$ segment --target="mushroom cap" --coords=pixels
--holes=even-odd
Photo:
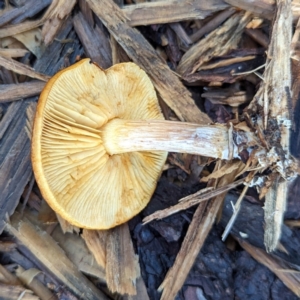
[[[131,120],[164,119],[159,106],[154,88],[146,73],[133,63],[122,63],[105,70],[90,62],[90,59],[84,59],[79,62],[59,72],[49,80],[42,92],[39,99],[34,123],[32,141],[32,163],[35,176],[43,196],[53,210],[73,225],[84,228],[93,229],[108,229],[123,223],[127,221],[140,212],[150,200],[166,159],[167,153],[163,151],[147,152],[136,152],[117,154],[110,156],[103,145],[101,135],[101,127],[110,120],[116,118]]]

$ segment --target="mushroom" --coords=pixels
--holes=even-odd
[[[127,221],[140,212],[148,203],[154,191],[169,151],[190,153],[219,158],[228,159],[238,155],[237,147],[229,147],[230,141],[227,127],[219,125],[209,126],[179,122],[165,121],[161,112],[153,85],[145,72],[133,63],[122,63],[105,70],[94,64],[88,58],[83,60],[59,72],[49,80],[39,98],[33,129],[32,146],[32,161],[35,177],[43,196],[54,211],[75,226],[91,229],[109,229]]]

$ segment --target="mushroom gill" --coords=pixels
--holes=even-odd
[[[132,120],[163,119],[152,83],[144,72],[136,65],[132,63],[124,63],[116,65],[107,70],[103,70],[94,64],[87,58],[57,74],[47,83],[40,97],[34,124],[32,143],[32,160],[35,176],[44,198],[55,211],[72,224],[80,227],[92,229],[107,229],[125,222],[141,211],[145,207],[153,193],[167,155],[166,151],[136,152],[108,155],[102,140],[102,133],[101,128],[111,120],[118,118]]]

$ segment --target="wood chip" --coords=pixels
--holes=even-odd
[[[4,266],[0,264],[0,272],[2,279],[1,281],[7,283],[7,284],[16,285],[22,285],[22,282],[13,274],[8,271]]]
[[[56,35],[62,26],[62,25],[67,17],[71,12],[76,3],[76,0],[71,0],[67,1],[61,0],[53,0],[44,17],[45,18],[47,18],[42,30],[43,40],[45,44],[45,45],[49,45],[53,40]]]
[[[89,250],[90,250],[99,266],[101,266],[105,271],[106,265],[106,242],[109,232],[104,230],[100,231],[83,229],[82,236]]]
[[[0,56],[8,58],[22,57],[30,51],[23,49],[11,49],[13,48],[8,49],[4,48],[0,48]]]
[[[204,0],[167,0],[169,1],[146,2],[134,5],[130,5],[123,7],[123,11],[126,15],[126,17],[130,26],[135,26],[155,24],[169,23],[178,22],[186,20],[203,19],[215,12],[219,11],[228,7],[228,5],[221,0],[212,0],[208,2]]]
[[[245,26],[246,26],[250,19],[251,14],[247,13],[241,12],[235,14],[229,19],[219,28],[210,33],[208,36],[201,40],[197,43],[184,54],[177,68],[177,72],[183,75],[187,75],[193,73],[200,69],[201,66],[215,56],[221,56],[225,54],[230,50],[236,48],[237,44],[240,39]]]
[[[19,201],[24,189],[25,185],[29,182],[32,172],[30,158],[30,141],[26,132],[24,129],[26,121],[26,110],[30,103],[31,102],[14,102],[9,106],[8,110],[0,122],[0,185],[1,195],[0,204],[1,208],[0,213],[0,231],[1,233],[5,225],[4,220],[13,213]]]
[[[210,33],[223,23],[223,22],[235,13],[237,11],[233,8],[229,8],[225,10],[216,15],[215,17],[208,22],[197,31],[193,34],[190,37],[193,42],[196,42],[206,34]]]
[[[85,299],[91,299],[95,300],[100,299],[108,299],[107,297],[79,272],[75,265],[70,261],[62,250],[52,238],[44,231],[34,226],[30,221],[25,218],[21,219],[21,215],[16,212],[11,219],[11,222],[6,224],[5,230],[11,234],[30,251],[33,256],[53,274],[69,289],[78,297],[81,298],[83,294]]]
[[[104,284],[106,284],[105,277],[105,267],[100,265],[96,262],[94,257],[87,247],[81,236],[75,234],[67,233],[63,233],[60,227],[58,225],[51,234],[53,238],[59,245],[63,249],[67,256],[77,267],[80,271],[88,275],[95,277]]]
[[[17,276],[23,284],[33,291],[41,300],[50,300],[48,299],[54,300],[58,299],[50,290],[37,279],[35,277],[42,271],[33,268],[31,269],[26,270],[20,266],[17,267],[16,274]]]
[[[257,29],[246,28],[245,31],[246,35],[247,34],[254,40],[258,43],[265,48],[267,48],[269,44],[269,40],[268,38],[261,30]]]
[[[45,82],[41,81],[30,81],[32,82],[27,82],[18,84],[14,84],[0,85],[1,91],[0,98],[0,102],[8,102],[12,101],[19,100],[32,96],[39,95],[45,85]]]
[[[112,293],[116,292],[121,294],[136,295],[138,296],[136,287],[138,278],[140,277],[140,271],[138,263],[138,259],[134,252],[133,245],[130,236],[129,229],[127,224],[124,224],[112,229],[103,231],[88,230],[84,230],[83,237],[88,247],[93,254],[96,260],[101,267],[105,266],[107,286]]]
[[[82,13],[79,12],[78,14],[74,16],[73,21],[74,27],[77,34],[83,46],[88,57],[89,57],[102,68],[106,69],[112,66],[112,59],[111,48],[108,37],[106,35],[96,24],[94,28],[92,28],[84,17]]]
[[[253,108],[260,115],[258,119],[256,127],[259,132],[265,132],[262,138],[266,141],[274,163],[274,169],[271,183],[271,187],[266,194],[265,209],[265,243],[267,251],[271,251],[275,250],[280,238],[283,219],[283,215],[285,210],[288,185],[287,180],[292,180],[295,176],[296,165],[291,157],[289,152],[290,132],[291,125],[290,114],[290,107],[292,107],[291,88],[291,76],[290,53],[292,22],[291,0],[279,0],[277,4],[278,6],[276,17],[273,26],[273,30],[268,51],[268,57],[264,74],[264,80],[260,88],[254,98],[258,101],[253,103]],[[263,116],[261,116],[261,108],[263,108]]]
[[[162,219],[167,217],[180,211],[185,210],[201,202],[206,201],[219,195],[232,189],[238,186],[244,182],[244,181],[245,180],[241,179],[234,182],[223,187],[218,188],[211,191],[212,190],[210,190],[206,192],[202,190],[194,194],[190,195],[189,196],[179,200],[179,203],[163,210],[159,210],[148,216],[143,219],[143,224],[146,224],[156,219]]]
[[[20,286],[11,285],[3,283],[0,283],[0,297],[1,299],[10,300],[20,300],[18,299],[27,300],[40,300],[40,298],[38,296],[34,295],[32,291],[27,289],[27,288]]]
[[[226,0],[224,1],[231,5],[237,7],[246,11],[248,11],[261,16],[268,19],[272,19],[274,13],[275,7],[275,1],[273,0]]]
[[[32,78],[38,79],[43,81],[47,81],[51,78],[50,77],[43,74],[37,72],[32,68],[28,66],[10,58],[1,57],[0,55],[0,66],[1,66],[18,74],[20,74],[28,76]]]

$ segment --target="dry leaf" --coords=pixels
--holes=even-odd
[[[40,58],[44,50],[44,48],[42,45],[42,36],[41,31],[39,28],[35,28],[25,32],[14,35],[14,39],[15,38],[19,41],[29,50],[38,58]]]

